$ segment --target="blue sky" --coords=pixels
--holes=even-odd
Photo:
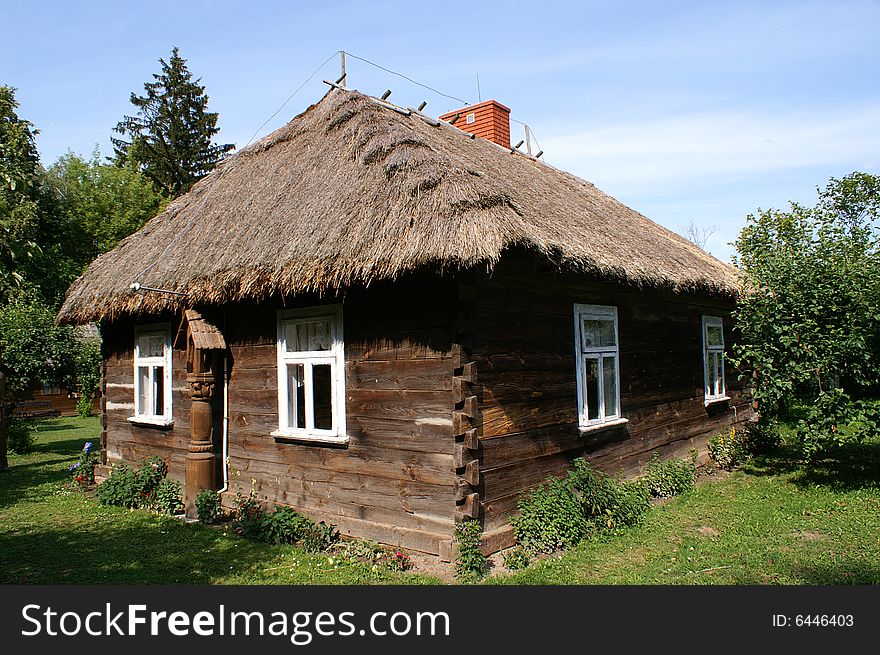
[[[478,2],[474,3],[154,1],[149,3],[0,1],[2,24],[15,26],[0,42],[0,82],[19,87],[20,113],[39,128],[38,146],[45,166],[69,149],[87,155],[96,145],[109,154],[111,128],[130,110],[129,93],[140,91],[175,44],[208,89],[211,110],[220,111],[221,140],[242,146],[321,62],[341,48],[457,97],[477,101],[477,74],[483,99],[494,98],[512,108],[512,117],[529,124],[551,164],[579,175],[672,230],[689,222],[718,228],[706,247],[725,260],[747,214],[759,207],[784,207],[789,200],[812,203],[816,186],[857,169],[880,174],[880,1],[794,2]],[[405,106],[428,100],[427,112],[437,116],[458,104],[352,58],[348,60],[348,85],[374,95],[393,89],[391,100]],[[324,94],[322,79],[339,76],[335,57],[260,131],[260,136],[283,124]]]

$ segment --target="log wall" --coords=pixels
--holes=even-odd
[[[502,261],[491,275],[478,275],[460,284],[460,311],[457,338],[468,359],[474,362],[479,383],[474,388],[481,418],[478,460],[481,475],[479,487],[482,523],[495,549],[511,542],[506,519],[514,511],[520,494],[551,476],[564,475],[572,460],[583,455],[597,468],[613,474],[629,476],[639,473],[655,451],[662,457],[685,457],[692,447],[704,456],[706,438],[750,417],[752,408],[730,366],[726,373],[728,402],[705,407],[701,330],[703,314],[723,316],[726,348],[732,343],[729,301],[698,294],[677,294],[656,290],[628,288],[571,274],[542,271],[525,257],[510,257]],[[573,303],[617,306],[622,416],[629,420],[626,426],[582,433],[578,428]]]

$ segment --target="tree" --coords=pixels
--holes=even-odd
[[[788,211],[766,210],[750,216],[736,243],[738,264],[743,276],[744,292],[734,315],[741,338],[734,350],[734,361],[749,373],[749,380],[764,419],[770,419],[796,403],[808,408],[799,433],[807,456],[831,444],[860,438],[877,423],[874,405],[862,401],[874,393],[880,380],[880,246],[875,228],[880,217],[880,177],[855,172],[839,180],[832,177],[813,208],[792,203]]]
[[[60,157],[46,172],[46,184],[54,191],[57,209],[76,229],[80,242],[71,245],[80,266],[84,267],[95,257],[113,248],[125,237],[139,229],[163,208],[165,201],[143,174],[135,170],[102,163],[97,148],[89,161],[72,153]]]
[[[701,249],[705,250],[705,247],[710,237],[718,231],[717,226],[711,225],[699,225],[692,219],[684,226],[679,225],[679,230],[680,234],[696,245]]]
[[[211,171],[235,145],[215,144],[212,138],[220,131],[216,126],[219,114],[207,111],[208,99],[204,86],[200,85],[201,78],[194,80],[176,46],[168,62],[160,58],[161,73],[153,75],[154,81],[144,84],[145,96],[131,94],[130,101],[137,110],[137,116],[126,116],[114,129],[121,137],[112,139],[116,163],[121,166],[131,166],[143,172],[154,184],[157,190],[172,198],[186,192],[193,184]]]
[[[37,132],[31,123],[19,117],[16,112],[19,106],[15,98],[15,88],[0,85],[0,240],[0,303],[11,291],[11,287],[20,285],[24,279],[22,266],[39,251],[34,239],[40,208],[40,197],[38,183],[40,168],[35,139]]]

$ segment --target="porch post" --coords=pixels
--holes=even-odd
[[[186,457],[185,476],[185,503],[186,515],[191,518],[197,518],[195,502],[197,494],[204,489],[215,490],[215,458],[212,441],[212,409],[211,402],[215,386],[214,373],[208,367],[207,371],[199,370],[188,373],[187,380],[190,386],[191,400],[190,438]],[[200,350],[196,350],[195,362],[203,361]]]

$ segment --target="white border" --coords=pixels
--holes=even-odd
[[[707,406],[713,403],[725,401],[731,399],[726,395],[725,356],[725,346],[723,326],[723,321],[722,317],[716,316],[702,315],[702,345],[703,361],[704,383],[704,404]],[[721,331],[721,347],[715,346],[711,347],[712,352],[720,352],[722,357],[721,370],[721,393],[716,395],[710,393],[709,385],[708,364],[708,354],[710,350],[707,339],[707,328],[710,326],[718,326]]]
[[[629,421],[622,416],[622,410],[620,400],[620,390],[621,386],[619,365],[620,361],[620,349],[617,306],[609,306],[574,303],[575,348],[579,426],[582,432],[589,431],[597,428],[623,424]],[[583,334],[583,320],[587,317],[613,320],[615,341],[615,347],[589,348],[588,352],[598,354],[614,354],[615,360],[615,385],[617,414],[605,417],[604,388],[601,378],[597,386],[599,393],[598,404],[600,411],[600,417],[590,418],[587,413],[584,361]]]
[[[172,384],[172,359],[171,327],[170,322],[135,326],[134,335],[133,368],[134,388],[134,415],[128,418],[131,423],[168,427],[173,425]],[[162,415],[138,414],[138,398],[140,390],[140,385],[138,371],[139,365],[154,366],[161,364],[164,368],[163,379],[163,386],[164,406]],[[161,333],[165,336],[164,351],[162,358],[141,358],[139,352],[139,337],[151,333]]]
[[[346,431],[345,402],[345,366],[342,304],[336,304],[302,308],[279,310],[277,317],[277,339],[276,343],[278,386],[278,430],[272,432],[271,436],[311,442],[334,444],[346,444],[349,440]],[[288,383],[285,366],[290,363],[301,363],[306,367],[322,361],[334,363],[333,398],[333,420],[334,428],[330,430],[308,429],[308,422],[306,429],[291,428],[288,424]],[[332,345],[329,351],[294,353],[286,353],[284,341],[283,323],[288,320],[304,319],[328,316],[331,320],[331,333]],[[307,385],[307,395],[310,389]]]

